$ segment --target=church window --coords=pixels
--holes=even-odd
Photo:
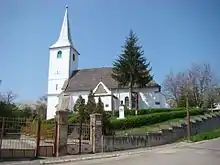
[[[125,106],[127,106],[128,108],[129,104],[129,97],[125,97]]]
[[[56,84],[56,90],[58,90],[58,84]]]
[[[156,105],[160,105],[160,102],[156,101],[155,104]]]
[[[72,55],[73,61],[75,61],[75,54]]]
[[[105,107],[109,107],[109,104],[105,104]]]
[[[62,57],[62,51],[58,51],[57,56],[58,59]]]
[[[85,103],[85,99],[82,99],[82,102]]]

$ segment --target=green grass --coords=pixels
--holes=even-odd
[[[144,134],[148,132],[154,132],[158,131],[162,129],[167,129],[173,127],[171,126],[176,126],[181,124],[182,123],[186,122],[186,117],[184,118],[178,118],[172,119],[162,122],[146,126],[145,126],[134,128],[124,130],[120,130],[116,131],[116,135],[134,135]],[[199,118],[201,118],[199,117],[203,115],[194,115],[196,116],[192,116],[191,115],[190,120],[194,120]],[[206,134],[203,134],[204,138],[206,138]],[[220,127],[219,129],[219,138],[220,136]],[[215,137],[216,136],[216,132],[213,136]],[[196,136],[195,138],[197,138]],[[193,137],[192,138],[193,140]]]
[[[214,139],[220,137],[220,126],[219,128],[209,131],[201,133],[194,135],[191,137],[191,141],[195,142],[200,141]]]
[[[129,130],[135,128],[139,128],[145,126],[150,126],[154,124],[163,123],[161,122],[169,121],[175,119],[181,119],[185,117],[186,117],[186,111],[177,111],[175,112],[170,112],[156,113],[143,115],[137,116],[128,117],[124,119],[113,119],[110,121],[111,125],[111,128],[116,131],[117,130]],[[190,110],[190,116],[203,115],[205,114],[205,111],[197,110]]]
[[[178,119],[173,119],[163,122],[147,126],[144,126],[136,128],[128,129],[126,130],[116,131],[117,136],[118,135],[123,135],[127,134],[130,135],[134,135],[141,134],[149,132],[153,132],[157,131],[161,129],[165,129],[170,127],[174,125],[177,125],[186,120],[185,118],[176,118]]]

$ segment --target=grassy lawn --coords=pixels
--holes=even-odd
[[[126,130],[116,131],[116,135],[126,135],[124,134],[133,135],[142,134],[144,133],[157,131],[164,128],[165,130],[165,128],[169,128],[170,126],[180,124],[180,123],[185,121],[187,119],[183,118],[176,118],[178,119],[174,119],[159,123],[147,126],[143,126],[138,128],[134,128]]]
[[[220,127],[218,128],[217,129],[206,132],[200,133],[192,136],[191,139],[194,143],[195,142],[199,141],[212,139],[220,137]]]

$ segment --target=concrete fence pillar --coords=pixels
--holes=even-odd
[[[57,129],[56,133],[57,131],[56,148],[56,154],[57,158],[59,156],[63,156],[67,154],[67,146],[68,130],[68,111],[64,110],[61,110],[56,112],[57,125]]]
[[[92,146],[92,149],[93,153],[94,153],[102,152],[102,125],[103,127],[102,119],[102,115],[97,113],[93,114],[91,114],[90,117],[90,142]]]

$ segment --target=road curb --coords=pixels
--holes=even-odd
[[[130,151],[118,153],[107,154],[101,155],[95,155],[86,157],[70,158],[65,158],[57,160],[46,160],[40,161],[40,164],[43,165],[57,164],[62,163],[67,163],[81,161],[91,160],[100,159],[110,158],[124,156],[136,154],[139,154],[148,152],[153,151],[157,151],[163,149],[169,148],[171,146],[162,146],[157,148],[151,147],[147,148],[143,148],[143,150],[135,151]],[[174,145],[173,144],[172,148],[178,147],[182,147],[190,144],[182,143],[178,143],[180,144]]]
[[[67,163],[79,161],[91,160],[98,159],[107,158],[111,158],[120,156],[120,154],[113,154],[109,155],[105,155],[93,156],[85,157],[77,158],[73,158],[58,160],[42,161],[39,163],[42,165],[56,164],[61,163]]]
[[[90,155],[82,155],[75,157],[59,157],[58,159],[54,158],[50,159],[50,158],[43,160],[26,161],[10,162],[11,165],[30,165],[28,164],[37,165],[47,165],[58,164],[76,162],[90,160],[94,160],[101,159],[118,157],[132,155],[145,153],[150,152],[156,152],[159,150],[165,150],[168,148],[177,148],[191,145],[191,144],[183,142],[179,142],[181,143],[176,143],[163,145],[159,146],[143,148],[139,148],[132,150],[116,151],[112,153],[111,152],[107,153],[102,153]],[[3,165],[7,164],[6,161]],[[0,163],[1,164],[3,163]]]

